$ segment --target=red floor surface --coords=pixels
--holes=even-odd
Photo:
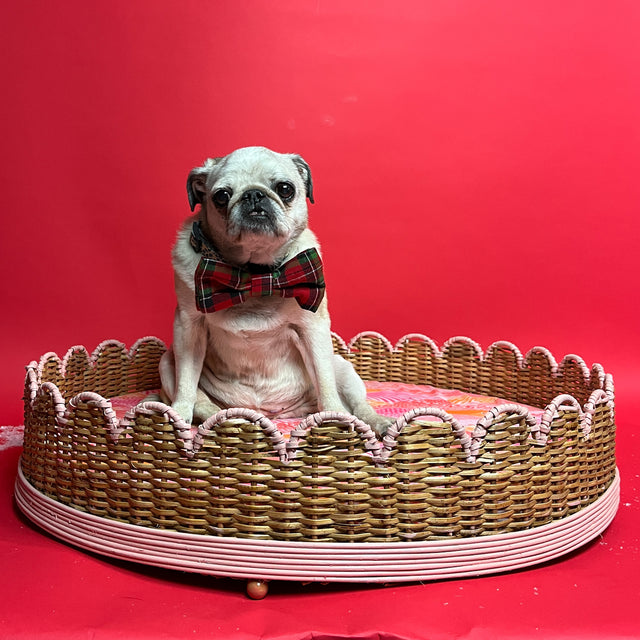
[[[242,582],[162,570],[102,558],[71,547],[41,532],[20,514],[11,498],[20,449],[16,447],[0,453],[0,553],[3,576],[0,603],[0,637],[5,638],[200,638],[334,639],[341,638],[388,640],[404,639],[589,638],[639,638],[640,626],[636,605],[640,600],[639,544],[640,538],[640,485],[635,425],[640,403],[618,393],[618,464],[622,478],[621,506],[615,519],[603,536],[563,559],[523,571],[480,578],[421,584],[382,586],[308,585],[271,582],[269,596],[260,602],[247,599]]]

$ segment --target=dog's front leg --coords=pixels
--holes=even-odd
[[[378,435],[384,435],[389,425],[393,422],[391,418],[377,414],[367,401],[366,387],[351,364],[334,353],[329,321],[318,321],[306,326],[301,335],[302,341],[308,352],[303,354],[307,368],[313,375],[317,394],[319,411],[334,411],[350,413],[371,426]]]
[[[163,378],[163,387],[167,390],[172,402],[172,406],[187,423],[191,423],[193,419],[194,409],[199,392],[198,388],[207,346],[207,332],[204,319],[199,315],[183,311],[178,307],[175,314],[172,352],[169,357],[173,356],[173,389],[167,389],[168,385]]]
[[[302,326],[300,331],[301,347],[302,356],[306,367],[312,377],[316,391],[318,407],[319,411],[348,412],[341,398],[337,388],[333,349],[329,320],[321,317],[313,317],[313,321]]]

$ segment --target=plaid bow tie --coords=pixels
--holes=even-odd
[[[301,308],[316,312],[324,296],[325,285],[321,258],[315,248],[307,249],[283,264],[275,268],[254,265],[244,268],[235,267],[220,260],[214,248],[202,232],[199,222],[195,222],[192,229],[191,244],[195,251],[202,254],[201,258],[195,273],[196,304],[199,311],[209,313],[222,310],[244,302],[247,297],[278,296],[285,298],[295,298]]]

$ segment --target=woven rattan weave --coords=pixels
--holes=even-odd
[[[144,402],[118,421],[108,398],[158,388],[158,362],[166,347],[156,338],[141,338],[129,351],[118,341],[104,341],[91,355],[82,347],[73,347],[62,359],[50,352],[28,366],[25,390],[25,436],[21,470],[32,490],[76,511],[149,530],[194,534],[197,540],[224,538],[288,542],[369,545],[421,542],[458,541],[488,536],[521,535],[569,519],[599,500],[616,480],[614,403],[613,381],[598,364],[589,370],[579,356],[566,356],[559,365],[547,350],[537,347],[524,356],[508,342],[496,342],[485,352],[469,338],[452,338],[440,348],[422,334],[405,335],[394,347],[380,334],[362,333],[347,344],[334,334],[334,349],[351,361],[363,379],[423,384],[493,396],[546,409],[540,422],[515,403],[496,406],[468,434],[451,416],[438,409],[413,410],[397,420],[381,442],[367,425],[346,414],[319,413],[308,417],[285,440],[273,423],[256,412],[241,408],[222,411],[196,428],[184,423],[170,407],[158,402]]]

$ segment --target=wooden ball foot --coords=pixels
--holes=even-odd
[[[247,583],[246,590],[248,597],[255,600],[259,600],[264,598],[268,592],[268,582],[264,580],[249,580]]]

